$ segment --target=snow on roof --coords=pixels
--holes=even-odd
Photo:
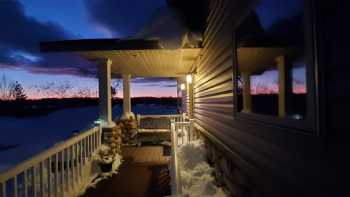
[[[151,21],[147,24],[145,26],[134,38],[138,39],[153,40],[158,40],[161,46],[166,49],[191,48],[196,48],[200,47],[200,44],[202,40],[202,36],[201,33],[195,32],[191,32],[189,28],[186,25],[177,9],[169,6],[166,6],[159,9],[155,14]]]

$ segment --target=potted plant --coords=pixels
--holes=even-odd
[[[112,168],[114,160],[114,156],[115,156],[112,150],[109,146],[105,145],[101,145],[101,147],[94,153],[93,158],[95,160],[99,163],[101,171],[102,172],[104,173],[112,171]]]

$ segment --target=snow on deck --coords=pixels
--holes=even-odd
[[[140,147],[122,147],[122,154],[124,161],[118,170],[118,173],[107,179],[103,180],[97,184],[95,188],[89,188],[83,196],[84,197],[114,196],[137,196],[141,197],[145,196],[160,197],[166,196],[170,194],[170,188],[169,184],[170,180],[169,174],[167,166],[169,160],[169,156],[164,156],[163,146],[142,146]]]

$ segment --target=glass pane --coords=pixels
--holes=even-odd
[[[288,117],[296,119],[304,119],[306,111],[306,74],[305,70],[306,66],[304,54],[304,0],[260,0],[238,28],[236,32],[238,73],[238,83],[237,102],[239,111],[247,113],[253,113],[284,117]]]

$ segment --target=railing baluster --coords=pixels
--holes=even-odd
[[[92,148],[92,154],[94,152],[95,148],[95,143],[94,136],[95,138],[94,134],[91,134]]]
[[[102,142],[101,137],[102,134],[101,127],[99,127],[97,133],[98,131],[98,136],[97,134],[98,138],[98,142],[97,140],[98,144],[98,147],[100,147]]]
[[[89,162],[90,159],[90,155],[91,151],[90,146],[90,136],[87,136],[87,148],[88,152],[87,150],[88,153],[87,158]]]
[[[70,180],[70,147],[69,147],[66,149],[67,153],[67,162],[66,160],[67,166],[66,168],[67,172],[67,191],[69,194],[70,190],[70,185],[71,187]]]
[[[39,163],[39,170],[40,182],[39,186],[40,184],[40,194],[42,197],[46,196],[44,194],[45,189],[44,186],[44,165],[43,161]]]
[[[27,197],[28,197],[28,170],[24,170],[24,181],[23,185],[24,189],[24,196]]]
[[[5,180],[2,184],[1,182],[2,190],[2,195],[3,197],[7,197],[7,192],[6,187],[7,185]]]
[[[93,145],[92,140],[92,135],[89,135],[89,142],[90,148],[89,146],[90,152],[89,157],[91,161],[91,159],[93,150],[93,146],[92,143]]]
[[[33,196],[36,197],[37,195],[37,183],[36,185],[37,179],[37,166],[35,165],[33,166],[33,170],[32,181],[31,179],[33,186],[32,184],[33,192]]]
[[[61,192],[62,196],[64,196],[65,190],[65,171],[64,167],[65,159],[65,150],[64,148],[61,152],[61,167],[60,165],[61,169]]]
[[[48,159],[48,170],[47,168],[48,172],[48,183],[47,181],[48,185],[48,196],[52,197],[50,196],[52,196],[52,182],[51,180],[52,176],[52,167],[51,169],[52,160],[51,155]]]
[[[86,152],[86,159],[85,157],[86,161],[89,161],[89,142],[88,135],[85,139],[85,146],[86,150],[85,148]]]
[[[94,133],[94,143],[95,147],[94,148],[94,152],[96,150],[98,146],[97,141],[97,133]]]
[[[75,167],[75,180],[77,185],[79,186],[79,168],[78,164],[79,160],[78,161],[79,157],[79,149],[78,151],[79,146],[78,141],[75,145],[75,150],[74,148],[75,152],[75,163],[74,161]]]
[[[18,188],[17,175],[15,175],[14,178],[14,184],[13,188],[14,192],[13,190],[14,194],[13,192],[14,196],[15,197],[19,196],[18,195]]]
[[[71,154],[72,160],[72,187],[74,192],[76,185],[74,184],[76,184],[75,180],[76,176],[75,171],[75,164],[74,166],[75,160],[75,145],[74,143],[71,147],[72,155]]]
[[[59,178],[58,173],[58,153],[55,154],[55,158],[54,173],[54,181],[55,179],[54,184],[55,196],[58,197],[58,184],[59,186],[58,181]]]
[[[82,184],[83,180],[83,141],[82,139],[79,143],[79,146],[80,150],[79,148],[80,154],[79,153],[80,160],[79,158],[80,173],[80,181]]]

